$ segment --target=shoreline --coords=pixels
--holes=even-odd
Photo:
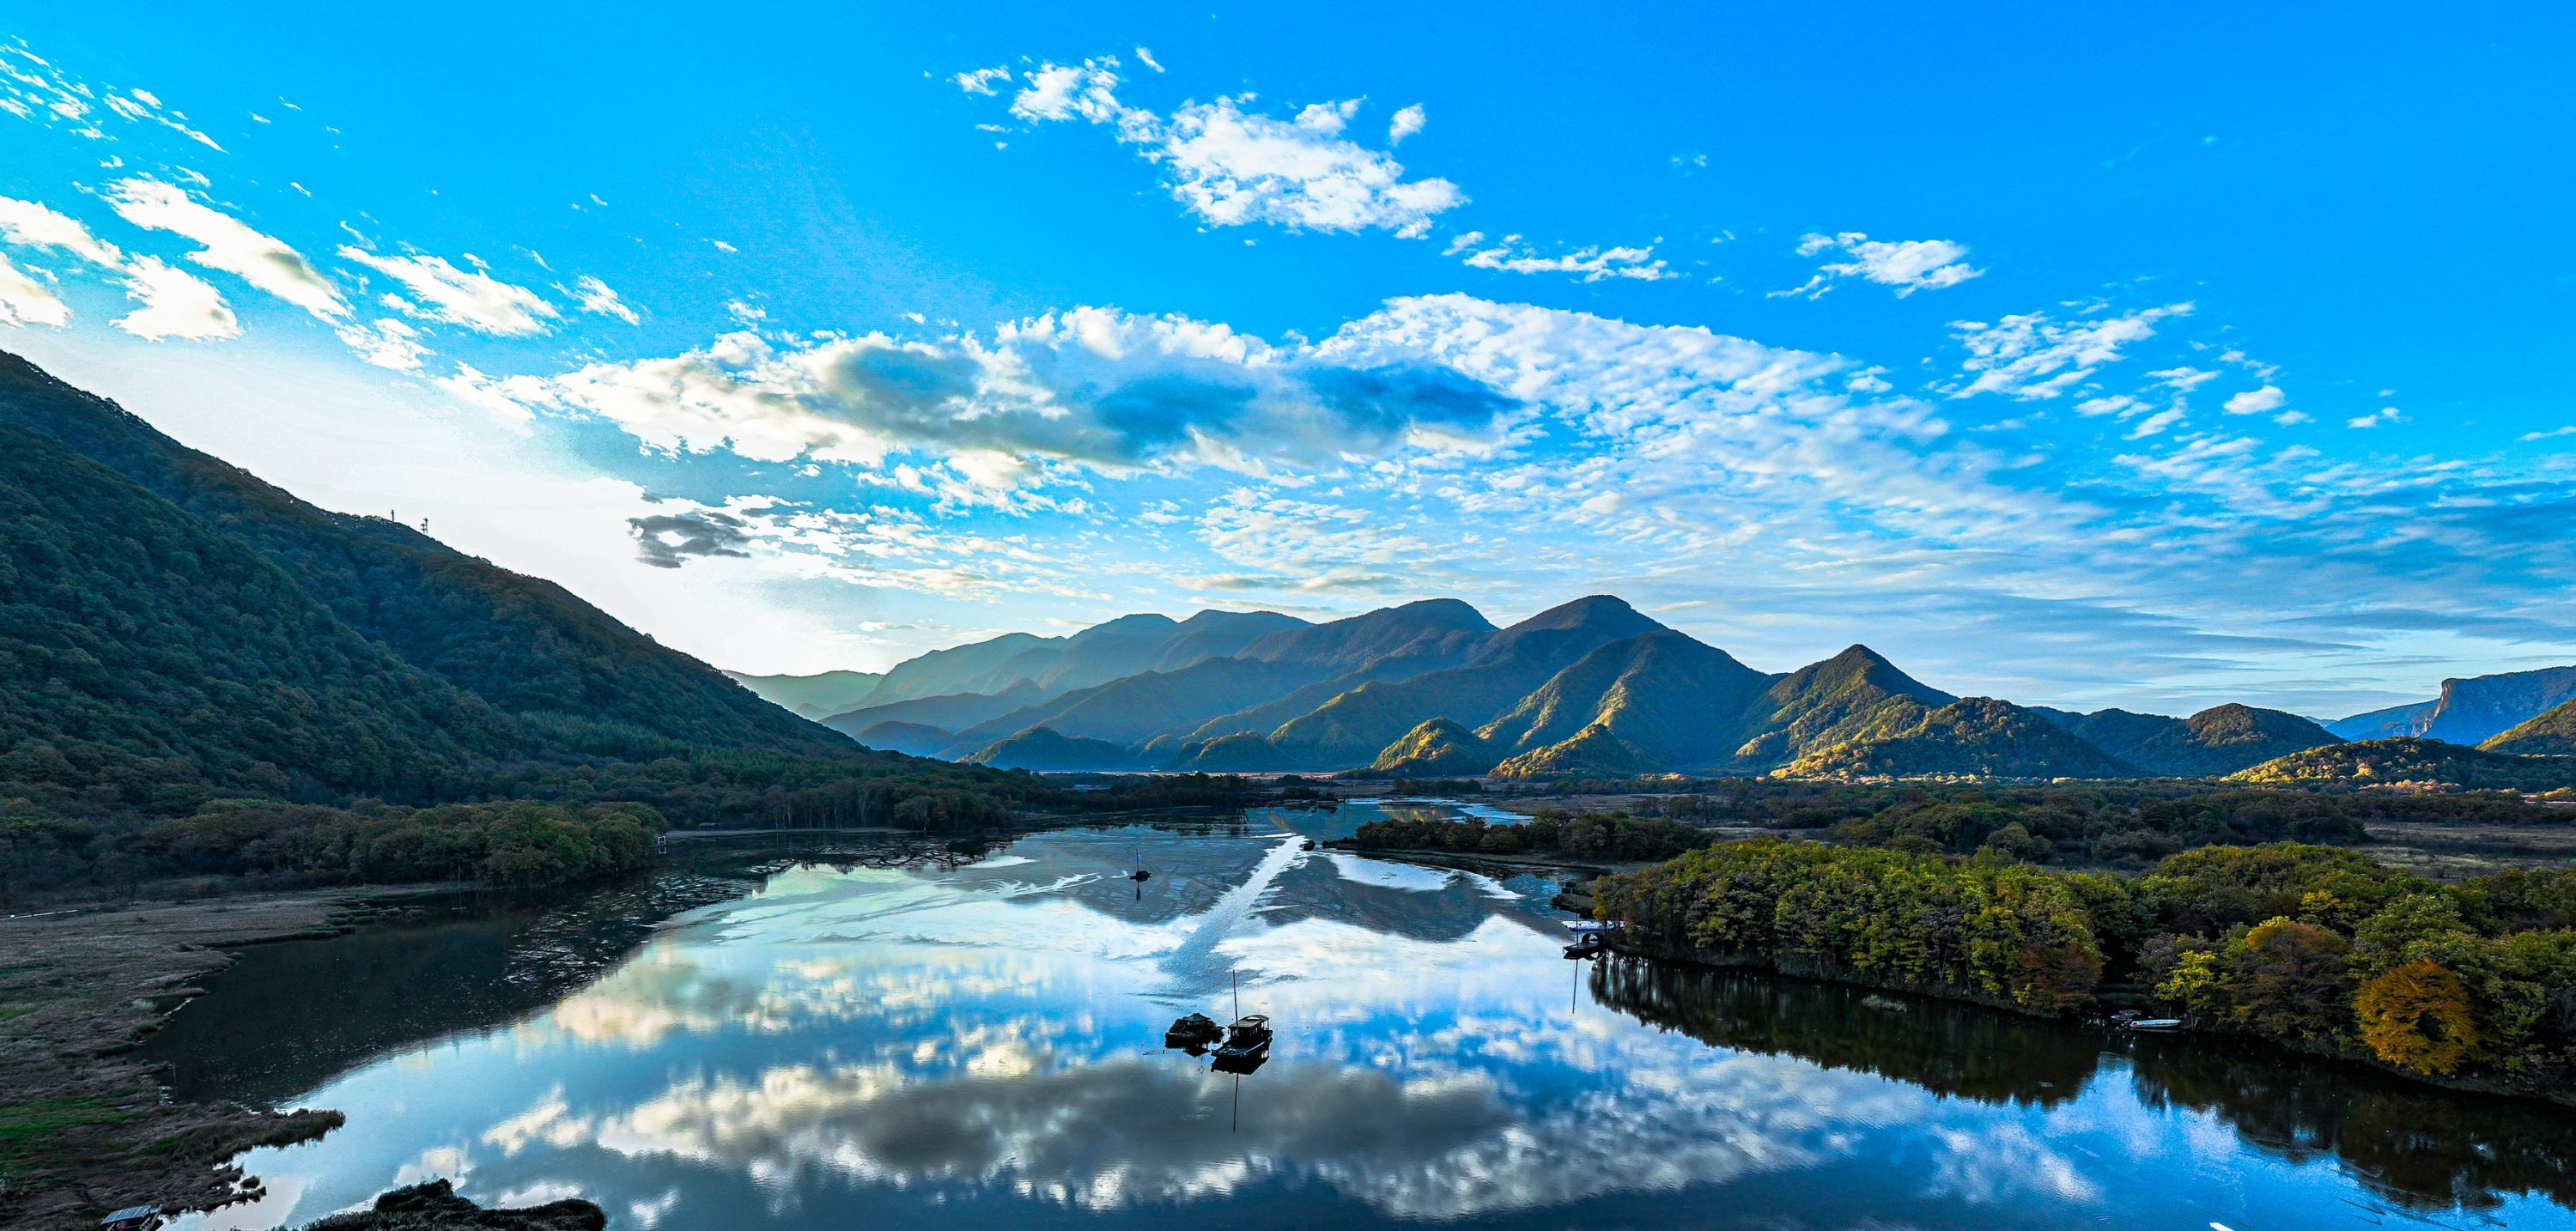
[[[211,1208],[257,1194],[258,1182],[229,1160],[251,1148],[311,1140],[344,1122],[337,1111],[265,1112],[229,1103],[185,1103],[171,1098],[162,1067],[133,1054],[177,1007],[204,993],[203,980],[237,963],[236,951],[262,944],[342,936],[402,899],[435,895],[439,886],[345,887],[60,911],[0,920],[0,1012],[9,1027],[0,1045],[0,1090],[0,1224],[34,1227],[90,1227],[107,1210],[150,1204],[167,1210]]]

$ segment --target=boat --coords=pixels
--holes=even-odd
[[[1217,1022],[1201,1013],[1192,1013],[1176,1020],[1167,1031],[1165,1041],[1167,1047],[1193,1050],[1206,1048],[1214,1045],[1224,1038],[1225,1031]]]
[[[1242,1017],[1226,1029],[1224,1042],[1216,1051],[1219,1060],[1242,1060],[1267,1052],[1273,1040],[1273,1033],[1266,1015],[1253,1014]]]
[[[1569,959],[1579,959],[1597,956],[1609,950],[1606,941],[1600,932],[1584,934],[1580,940],[1563,947],[1563,955]]]
[[[2171,1018],[2140,1018],[2130,1020],[2125,1023],[2126,1028],[2135,1031],[2168,1031],[2181,1029],[2184,1023],[2181,1019]]]

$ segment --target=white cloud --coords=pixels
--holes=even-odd
[[[2286,405],[2286,394],[2276,386],[2267,385],[2255,390],[2237,393],[2225,402],[2224,409],[2230,415],[2255,415],[2277,411]]]
[[[1353,366],[1322,361],[1310,347],[1276,347],[1218,324],[1084,307],[1004,325],[989,338],[966,336],[935,343],[900,341],[881,334],[819,339],[791,346],[741,331],[685,355],[621,364],[596,364],[552,378],[463,379],[460,393],[603,417],[655,448],[679,452],[727,451],[766,462],[813,459],[882,468],[896,454],[935,458],[983,489],[1021,489],[1046,481],[1055,466],[1076,466],[1112,475],[1208,465],[1258,475],[1280,467],[1318,469],[1403,448],[1476,448],[1513,404],[1488,387],[1437,368],[1386,361]]]
[[[2218,372],[2182,366],[2152,371],[2146,375],[2160,381],[2178,393],[2188,393],[2219,376]]]
[[[2183,420],[2187,413],[2182,407],[2170,407],[2148,416],[2139,422],[2124,438],[2130,440],[2137,440],[2161,434]]]
[[[119,215],[138,227],[176,233],[202,246],[187,256],[190,262],[236,275],[252,286],[325,320],[343,319],[350,311],[335,287],[294,248],[190,197],[183,189],[145,177],[118,181],[109,199]]]
[[[2347,419],[2346,426],[2350,429],[2368,429],[2375,428],[2384,424],[2405,422],[2406,418],[2397,407],[2382,407],[2376,412]]]
[[[2040,313],[2005,316],[1997,324],[1963,321],[1951,324],[1970,356],[1962,365],[1974,378],[1949,394],[1954,397],[1997,392],[2025,399],[2054,398],[2090,379],[2101,366],[2121,360],[2123,348],[2153,336],[2157,321],[2191,313],[2193,304],[2181,302],[2100,319],[2060,322]]]
[[[960,89],[969,93],[991,96],[996,93],[994,86],[995,82],[1007,81],[1013,74],[1006,67],[991,67],[954,74],[951,79]]]
[[[1156,59],[1148,48],[1138,45],[1133,49],[1138,61],[1154,72],[1161,73],[1166,71],[1163,65]]]
[[[56,249],[77,256],[94,264],[111,269],[121,267],[124,256],[115,246],[98,239],[79,221],[36,202],[0,197],[0,238],[16,245]]]
[[[1655,255],[1652,247],[1588,247],[1552,256],[1542,256],[1524,243],[1521,235],[1507,235],[1487,246],[1482,232],[1468,231],[1455,237],[1443,254],[1458,256],[1470,267],[1517,273],[1564,273],[1589,283],[1611,278],[1651,281],[1680,277]]]
[[[2293,426],[2311,421],[2312,416],[2297,410],[2293,409],[2283,411],[2272,418],[2273,423],[2284,426]]]
[[[388,303],[408,315],[460,325],[480,333],[505,336],[525,336],[543,332],[559,314],[551,304],[525,288],[497,280],[482,272],[463,270],[437,256],[381,257],[345,244],[338,249],[339,257],[392,277],[417,297],[418,302],[387,296]]]
[[[2517,439],[2522,443],[2530,443],[2553,438],[2576,436],[2576,425],[2567,425],[2552,430],[2527,432]]]
[[[124,267],[126,289],[143,307],[113,322],[120,329],[143,339],[220,340],[240,336],[240,323],[214,287],[203,280],[152,257],[135,257]]]
[[[1950,240],[1874,241],[1861,232],[1846,232],[1831,236],[1812,232],[1803,238],[1796,251],[1802,257],[1837,251],[1851,256],[1851,261],[1824,264],[1805,285],[1771,293],[1773,297],[1804,295],[1813,299],[1832,289],[1841,279],[1853,277],[1893,287],[1900,298],[1918,291],[1943,289],[1983,275],[1984,271],[1966,264],[1967,247]]]
[[[59,328],[68,324],[71,318],[70,309],[47,286],[19,268],[4,255],[0,255],[0,324],[18,327],[33,324]]]
[[[1190,212],[1213,227],[1261,223],[1299,230],[1343,231],[1386,230],[1407,238],[1426,236],[1433,218],[1467,200],[1455,184],[1439,178],[1406,179],[1404,168],[1386,153],[1359,145],[1343,135],[1361,100],[1311,104],[1288,119],[1245,111],[1250,95],[1184,105],[1167,116],[1121,103],[1115,93],[1120,81],[1114,56],[1073,65],[1045,64],[1024,74],[1025,86],[1013,97],[1011,112],[1028,123],[1077,120],[1113,128],[1116,138],[1165,170],[1168,190]]]
[[[566,293],[576,299],[581,310],[595,314],[616,317],[631,325],[640,324],[640,317],[616,292],[595,276],[584,275],[577,279],[573,288]]]
[[[1399,109],[1390,120],[1387,143],[1391,148],[1405,139],[1422,131],[1426,123],[1426,115],[1423,107],[1417,104]]]
[[[378,319],[372,325],[353,322],[335,329],[336,336],[368,363],[391,370],[413,372],[420,371],[424,358],[431,352],[418,341],[419,331],[401,320],[391,317]]]

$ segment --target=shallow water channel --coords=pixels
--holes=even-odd
[[[627,1228],[1168,1226],[1283,1227],[1441,1222],[1544,1227],[2049,1228],[2576,1227],[2576,1116],[2545,1106],[2451,1094],[2265,1050],[2190,1038],[2124,1038],[1967,1007],[1743,973],[1566,960],[1555,883],[1305,849],[1356,825],[1358,814],[1255,811],[1237,825],[1064,830],[1025,837],[975,858],[874,866],[864,851],[776,872],[748,894],[642,924],[707,887],[682,873],[549,905],[453,905],[344,938],[255,948],[155,1041],[185,1095],[342,1109],[349,1123],[319,1142],[249,1155],[269,1198],[181,1223],[193,1229],[301,1224],[433,1175],[490,1204],[589,1196]],[[1242,1011],[1270,1014],[1279,1032],[1268,1064],[1240,1078],[1160,1043],[1176,1015],[1231,1016],[1238,984]]]

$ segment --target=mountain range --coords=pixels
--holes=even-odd
[[[1055,771],[1357,772],[1392,777],[1554,778],[1672,772],[1854,776],[1967,775],[2005,777],[2225,776],[2343,740],[2323,725],[2290,713],[2230,703],[2182,719],[2111,709],[2088,714],[1953,695],[1915,679],[1864,645],[1784,674],[1760,671],[1607,595],[1591,595],[1500,627],[1463,602],[1431,599],[1321,623],[1273,613],[1203,612],[1185,621],[1133,615],[1061,638],[1012,635],[931,653],[894,667],[862,703],[823,721],[868,745],[995,766]],[[2482,713],[2513,713],[2511,700],[2481,701]]]
[[[2331,731],[2347,740],[2371,740],[2395,737],[2420,737],[2474,746],[2542,713],[2576,699],[2576,665],[2441,681],[2439,695],[2432,700],[2367,712],[2323,724]]]

